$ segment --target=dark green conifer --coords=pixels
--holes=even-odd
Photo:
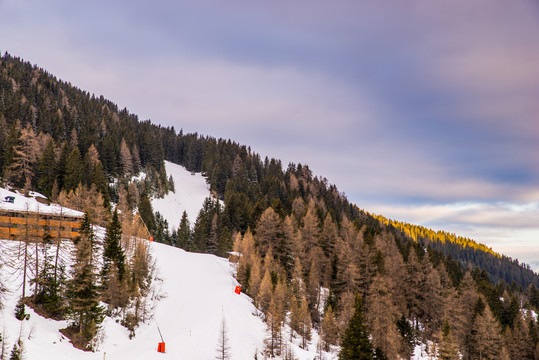
[[[415,345],[414,334],[413,329],[409,322],[403,314],[400,319],[397,320],[396,325],[402,340],[402,352],[409,356],[413,353],[414,345]]]
[[[355,298],[354,313],[345,332],[341,345],[341,350],[339,354],[339,360],[370,360],[374,359],[374,354],[372,346],[368,336],[367,329],[364,318],[364,311],[361,297],[358,293]]]
[[[119,280],[121,281],[125,274],[125,255],[121,245],[122,231],[117,210],[116,208],[106,230],[106,235],[104,241],[104,250],[103,254],[104,260],[103,271],[105,279],[107,276],[111,266],[114,265],[118,272]]]
[[[15,153],[15,147],[20,137],[20,128],[18,120],[12,124],[10,128],[9,133],[6,138],[5,142],[3,144],[3,164],[4,176],[6,176],[6,172],[10,167],[13,162],[13,160]]]
[[[146,225],[148,229],[151,234],[156,230],[156,224],[152,206],[149,197],[145,191],[141,196],[138,207],[139,214]]]
[[[192,250],[190,247],[190,239],[191,235],[190,224],[187,215],[186,211],[184,211],[181,219],[177,234],[177,239],[176,246],[190,251]]]
[[[57,168],[54,141],[51,139],[48,143],[39,163],[38,168],[37,177],[38,189],[45,195],[49,197],[52,195],[52,190],[57,174]]]
[[[21,342],[19,339],[14,345],[10,355],[10,360],[22,360],[22,349]]]
[[[66,176],[66,172],[67,160],[71,152],[71,150],[67,141],[64,141],[61,151],[60,156],[57,163],[58,189],[60,190],[64,189],[64,180]]]
[[[82,180],[83,166],[79,149],[75,147],[70,154],[67,159],[65,170],[65,175],[64,179],[63,188],[68,191],[73,190],[77,187]]]
[[[72,278],[68,283],[67,294],[69,315],[74,321],[79,330],[79,333],[89,342],[96,334],[98,326],[103,320],[103,309],[99,304],[99,295],[96,270],[93,259],[94,255],[95,237],[89,217],[88,213],[86,213],[82,222],[80,231],[81,235],[76,242],[74,252],[74,261],[72,269]]]

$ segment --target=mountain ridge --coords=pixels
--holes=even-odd
[[[289,321],[296,335],[307,339],[311,326],[321,330],[327,346],[334,345],[346,330],[355,292],[364,298],[368,324],[374,345],[390,358],[407,357],[413,352],[412,339],[427,339],[441,346],[446,322],[455,334],[455,345],[463,355],[473,357],[483,345],[477,336],[489,326],[499,328],[499,347],[489,344],[497,354],[516,351],[510,337],[530,319],[514,310],[537,308],[539,276],[530,269],[471,240],[371,215],[353,204],[324,178],[314,176],[307,165],[289,163],[285,169],[278,159],[262,158],[248,147],[228,140],[191,134],[143,121],[102,97],[96,97],[57,80],[46,72],[6,53],[0,63],[0,124],[10,132],[0,135],[0,166],[3,180],[21,188],[35,188],[52,198],[87,192],[102,196],[105,210],[113,202],[124,209],[138,210],[154,239],[192,251],[225,256],[232,249],[241,254],[237,277],[245,292],[252,297],[266,319],[275,319],[278,329]],[[153,212],[149,198],[162,196],[174,187],[165,170],[164,160],[183,165],[188,171],[204,173],[213,196],[205,201],[192,229],[182,220],[178,229],[169,229],[162,216]],[[269,355],[280,355],[279,341],[273,333]],[[137,184],[128,180],[144,168],[147,179]],[[538,344],[531,326],[528,344],[534,348]],[[330,294],[322,305],[321,289],[329,289]],[[376,303],[385,303],[383,310]]]

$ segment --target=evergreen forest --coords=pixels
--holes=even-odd
[[[145,277],[149,270],[143,249],[124,249],[120,244],[121,233],[137,234],[133,211],[142,218],[149,232],[156,240],[194,252],[217,254],[237,263],[237,276],[243,291],[251,297],[268,327],[265,354],[289,359],[283,332],[284,325],[306,346],[314,329],[321,335],[324,351],[340,346],[339,359],[387,359],[410,358],[417,342],[432,344],[430,351],[442,359],[539,359],[539,326],[535,314],[539,309],[539,277],[531,268],[468,238],[371,214],[348,201],[345,195],[323,177],[313,174],[306,164],[289,164],[254,153],[249,147],[232,141],[166,127],[143,120],[101,96],[97,97],[21,59],[6,53],[0,58],[0,129],[0,178],[2,185],[25,191],[36,190],[55,202],[86,212],[87,220],[107,228],[102,274],[96,274],[91,259],[93,234],[89,225],[74,250],[80,266],[71,270],[73,279],[80,279],[79,286],[69,285],[62,294],[66,299],[65,306],[76,316],[79,334],[91,334],[102,311],[94,300],[99,296],[116,312],[132,300],[116,295],[140,292],[147,288]],[[190,224],[184,212],[179,228],[171,229],[161,215],[152,208],[150,199],[174,190],[175,184],[165,173],[164,160],[180,164],[190,171],[204,173],[212,194],[205,202],[194,224]],[[92,278],[98,276],[108,285],[95,288]],[[145,181],[132,180],[140,171],[146,174]],[[76,296],[79,290],[91,295],[84,301]],[[124,318],[130,325],[140,319]]]

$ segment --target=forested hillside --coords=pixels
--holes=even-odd
[[[35,189],[54,199],[66,200],[92,194],[100,198],[104,210],[114,201],[121,209],[137,209],[156,239],[191,251],[213,253],[224,257],[233,249],[238,263],[238,279],[264,316],[269,328],[268,356],[283,355],[281,330],[286,323],[306,345],[313,326],[321,332],[326,350],[337,344],[343,344],[342,358],[346,360],[346,346],[355,322],[363,322],[371,336],[365,340],[373,348],[366,355],[376,359],[410,357],[416,341],[428,343],[447,359],[455,359],[458,352],[466,359],[482,358],[539,359],[537,322],[527,310],[539,307],[538,276],[528,268],[469,239],[371,215],[349,202],[336,186],[313,174],[307,165],[291,164],[285,166],[278,160],[265,158],[232,141],[182,132],[143,121],[104,98],[91,95],[22,60],[6,54],[0,59],[0,127],[8,130],[0,134],[0,165],[3,183],[23,189]],[[166,221],[152,210],[149,198],[173,189],[174,184],[166,177],[164,159],[186,166],[187,170],[205,173],[215,197],[208,198],[192,228],[185,217],[177,229],[168,229]],[[136,184],[129,179],[142,170],[148,175],[146,183]]]

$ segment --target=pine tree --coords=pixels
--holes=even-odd
[[[260,310],[264,313],[268,313],[270,303],[272,299],[273,291],[273,287],[271,277],[269,270],[266,270],[264,277],[262,279],[257,297],[257,302]]]
[[[7,141],[7,139],[9,132],[5,130],[9,128],[5,120],[5,118],[2,111],[3,103],[3,92],[4,91],[0,90],[0,128],[4,129],[4,132],[0,132],[0,175],[4,165],[4,145]]]
[[[249,271],[247,285],[248,294],[255,300],[255,306],[258,306],[259,302],[259,298],[258,296],[261,284],[262,278],[262,267],[261,260],[257,255],[248,260],[253,263],[248,263]],[[240,258],[240,265],[242,260],[244,260]]]
[[[57,164],[58,186],[59,190],[66,189],[64,186],[65,179],[67,175],[67,165],[68,159],[71,153],[71,148],[66,140],[62,145],[62,146],[59,158]]]
[[[122,234],[122,230],[117,209],[114,210],[111,220],[108,224],[104,241],[104,249],[103,256],[104,260],[103,271],[104,278],[106,279],[111,266],[114,265],[118,273],[119,280],[122,281],[125,274],[125,255],[121,244]]]
[[[265,315],[266,319],[266,322],[269,334],[265,341],[265,352],[271,357],[280,355],[281,351],[280,335],[281,333],[281,323],[279,318],[280,314],[278,312],[274,299],[272,299],[269,306],[268,310]]]
[[[338,236],[337,233],[337,228],[329,212],[328,212],[325,218],[323,225],[323,230],[320,234],[319,243],[320,246],[324,252],[325,256],[329,258],[331,254],[332,254],[334,250],[334,246]]]
[[[108,183],[107,179],[103,165],[99,160],[96,165],[93,169],[91,180],[92,184],[95,185],[96,189],[103,195],[104,199],[105,206],[108,207],[110,202],[110,197],[108,191]]]
[[[22,355],[23,351],[22,344],[21,340],[19,339],[14,345],[11,352],[9,360],[21,360],[23,359]]]
[[[230,251],[232,250],[233,246],[232,239],[232,235],[228,227],[229,226],[224,225],[220,230],[220,232],[218,240],[218,246],[216,251],[216,255],[222,257],[227,257]]]
[[[345,332],[341,345],[341,350],[339,354],[339,360],[370,360],[374,358],[374,354],[371,342],[370,342],[365,323],[363,305],[361,297],[358,293],[355,298],[354,310],[354,314],[350,320],[347,330]]]
[[[447,319],[445,319],[441,332],[439,336],[440,344],[438,348],[438,355],[441,360],[457,360],[460,358],[458,352],[458,348],[454,341],[453,335],[451,329],[451,327]]]
[[[301,343],[300,347],[306,349],[309,341],[311,340],[311,319],[306,298],[303,296],[299,301],[293,294],[290,303],[290,326],[291,330],[295,331],[301,338]],[[294,334],[292,331],[292,337]]]
[[[452,332],[455,340],[461,348],[465,348],[467,345],[466,343],[472,330],[473,309],[478,297],[477,291],[474,280],[472,278],[470,272],[466,272],[459,286],[458,296],[452,302],[448,301],[451,299],[446,299],[446,306],[448,309],[448,313],[447,317],[450,323]]]
[[[35,294],[33,301],[37,304],[42,304],[51,316],[57,316],[62,314],[64,310],[64,300],[62,295],[64,280],[63,272],[61,272],[58,281],[55,280],[53,256],[49,253],[49,249],[51,246],[52,239],[50,235],[46,235],[41,243],[43,264],[38,274],[34,280],[38,289]]]
[[[231,359],[231,348],[229,342],[228,334],[228,330],[225,317],[223,316],[219,332],[219,336],[217,346],[217,353],[215,358],[218,360],[227,360]]]
[[[138,148],[136,144],[133,144],[132,151],[131,151],[133,163],[133,168],[134,174],[138,174],[140,172],[141,166],[141,161]]]
[[[422,276],[424,279],[421,285],[420,292],[424,296],[420,308],[423,315],[423,322],[425,329],[430,335],[439,329],[441,324],[440,320],[443,316],[444,301],[443,297],[443,289],[440,280],[439,272],[433,268],[432,264],[426,257],[421,265],[422,269]]]
[[[533,359],[533,340],[528,337],[529,328],[522,317],[518,316],[514,323],[513,328],[505,328],[505,341],[508,352],[512,360],[516,360]]]
[[[48,143],[39,163],[37,175],[38,177],[38,188],[44,195],[48,196],[52,196],[52,191],[56,177],[57,166],[56,165],[56,158],[54,142],[52,138]]]
[[[399,336],[396,324],[396,317],[397,309],[393,302],[392,293],[392,283],[390,279],[383,275],[379,275],[373,279],[367,300],[368,311],[366,316],[370,332],[372,336],[372,342],[374,347],[382,350],[386,356],[392,359],[398,357]]]
[[[13,122],[10,128],[9,133],[6,137],[5,142],[2,143],[3,177],[8,179],[11,175],[11,168],[14,160],[15,154],[15,149],[21,135],[20,123],[18,120]]]
[[[330,345],[336,345],[338,342],[338,328],[334,314],[331,305],[327,309],[322,320],[321,327],[321,335],[323,343],[323,347],[324,351],[330,351]]]
[[[124,138],[123,137],[121,142],[120,149],[120,162],[122,171],[122,175],[127,176],[133,174],[134,170],[132,158],[130,151],[128,147]]]
[[[311,328],[312,328],[310,312],[309,313],[308,305],[307,301],[305,297],[303,297],[300,304],[298,309],[299,313],[298,318],[299,316],[299,334],[301,337],[302,342],[301,343],[301,348],[306,349],[309,341],[311,340]]]
[[[98,290],[96,268],[93,258],[94,257],[95,237],[88,214],[86,213],[81,225],[81,235],[75,245],[74,254],[74,260],[71,272],[72,278],[68,283],[67,293],[68,305],[68,309],[70,316],[74,321],[74,325],[78,327],[79,334],[88,342],[96,335],[97,329],[103,318],[103,310],[99,305],[99,294]]]
[[[22,129],[20,138],[14,149],[13,163],[11,165],[11,172],[12,180],[15,184],[28,190],[30,190],[32,178],[35,172],[34,166],[37,160],[38,152],[35,133],[29,123],[26,128]]]
[[[156,224],[151,202],[146,192],[144,192],[141,196],[138,206],[138,210],[140,215],[142,219],[146,225],[150,234],[153,234],[156,229]]]
[[[299,324],[300,320],[299,315],[299,305],[298,300],[295,295],[292,295],[290,299],[290,316],[289,325],[292,331],[291,332],[291,337],[294,337],[294,331],[299,334]]]
[[[308,212],[303,219],[303,226],[301,229],[301,235],[302,239],[303,249],[300,250],[303,255],[308,254],[314,245],[318,244],[318,239],[320,231],[318,218],[316,214],[315,207],[314,203],[310,202]]]
[[[311,311],[311,317],[313,321],[318,325],[320,321],[320,317],[318,309],[319,308],[320,300],[321,268],[324,268],[321,264],[321,258],[324,258],[323,251],[317,246],[310,251],[309,257],[311,265],[308,276],[308,280],[306,286],[306,297],[308,301],[309,308]]]
[[[86,155],[85,154],[85,159],[87,159],[90,166],[90,170],[93,170],[97,164],[101,162],[100,161],[99,153],[97,149],[93,143],[92,143],[88,149]]]
[[[498,359],[502,352],[502,347],[501,328],[491,311],[489,306],[478,302],[476,308],[477,309],[472,328],[472,355],[482,359]]]
[[[76,188],[82,180],[83,166],[79,149],[76,146],[71,152],[67,158],[65,168],[65,175],[63,181],[63,188],[68,191],[76,189]]]
[[[274,329],[277,337],[277,342],[279,349],[279,354],[281,354],[284,341],[283,340],[283,333],[282,329],[285,323],[288,304],[287,305],[288,295],[287,287],[284,279],[280,280],[275,288],[273,296],[273,303],[274,307],[270,306],[272,310],[272,315],[275,321]]]
[[[291,281],[290,282],[290,290],[292,294],[297,298],[295,299],[301,299],[301,297],[305,296],[306,291],[305,288],[305,284],[303,278],[303,270],[299,258],[296,258],[294,264]]]
[[[410,358],[413,354],[415,343],[414,331],[413,328],[408,320],[403,314],[401,318],[396,321],[397,329],[401,338],[399,352],[400,355],[406,358]]]
[[[206,251],[211,254],[216,254],[219,243],[219,218],[217,213],[215,213],[212,218],[210,225],[210,229],[209,236],[207,236],[206,245]]]
[[[277,214],[273,209],[274,208],[268,207],[263,213],[260,219],[257,224],[256,229],[256,233],[255,240],[262,258],[270,248],[273,250],[279,239],[281,230],[280,229],[280,220]]]

